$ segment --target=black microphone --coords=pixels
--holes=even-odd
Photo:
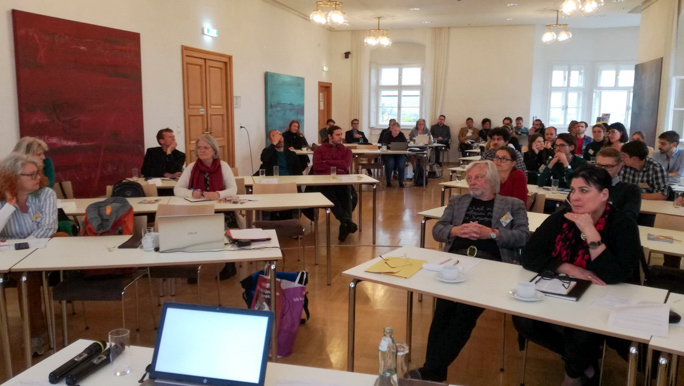
[[[106,346],[106,341],[99,340],[86,347],[83,351],[65,363],[49,374],[49,381],[52,385],[57,383],[66,376],[68,372],[80,364],[105,350]]]
[[[78,365],[77,367],[70,371],[66,377],[66,384],[69,386],[73,386],[78,384],[82,380],[92,373],[110,363],[111,348],[108,348],[100,354]]]

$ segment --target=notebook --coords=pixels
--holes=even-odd
[[[591,281],[573,278],[569,278],[569,284],[567,278],[564,277],[563,280],[568,287],[565,291],[557,286],[555,282],[560,282],[558,279],[546,280],[541,279],[541,275],[537,275],[529,281],[535,284],[535,288],[544,294],[545,296],[557,298],[566,300],[577,301],[587,289],[590,285]]]
[[[224,235],[224,214],[206,214],[201,215],[159,216],[157,220],[159,233],[159,248],[160,252],[193,252],[223,250],[225,238]]]
[[[150,367],[150,385],[164,386],[171,385],[230,385],[259,386],[264,385],[273,320],[273,312],[166,302],[163,307],[152,363]]]

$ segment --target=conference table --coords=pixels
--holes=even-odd
[[[466,266],[476,263],[466,274],[467,278],[464,282],[456,284],[443,283],[435,279],[436,273],[422,269],[408,279],[387,275],[364,272],[371,266],[381,261],[379,257],[345,271],[342,275],[352,279],[349,285],[348,344],[348,371],[353,371],[354,365],[356,309],[356,291],[360,282],[365,281],[407,291],[406,343],[411,347],[413,302],[413,293],[426,294],[439,298],[567,327],[632,341],[633,345],[630,351],[628,379],[635,379],[638,351],[634,343],[648,344],[651,339],[650,335],[617,328],[608,324],[609,309],[590,306],[594,301],[606,295],[616,296],[634,301],[665,302],[668,291],[660,289],[629,284],[622,284],[603,286],[591,285],[577,302],[547,297],[538,302],[524,302],[514,299],[509,292],[517,287],[518,282],[531,280],[537,274],[517,265],[414,247],[403,247],[383,255],[385,257],[405,255],[410,258],[425,260],[429,263],[438,264],[449,258],[456,258]],[[371,318],[375,315],[364,315]]]
[[[267,183],[276,183],[281,184],[290,183],[294,183],[298,186],[334,186],[355,185],[372,185],[373,203],[372,234],[372,243],[376,244],[376,227],[377,221],[376,217],[377,207],[377,185],[379,181],[365,174],[344,174],[335,176],[327,175],[312,175],[290,176],[281,176],[277,177],[277,181],[273,182],[273,177],[267,177],[263,182],[261,177],[254,177],[250,181],[246,181],[246,186],[252,187],[254,184]],[[362,201],[363,191],[362,186],[358,190],[358,225],[359,231],[362,231],[363,225],[362,215],[363,205],[363,199]],[[326,209],[327,216],[330,209]]]
[[[449,182],[453,180],[453,174],[461,174],[465,173],[466,169],[465,167],[459,166],[457,167],[452,167],[448,169],[450,174]]]
[[[43,288],[43,296],[46,304],[54,304],[49,295],[49,288],[46,273],[52,271],[106,269],[207,264],[213,264],[235,262],[268,261],[271,269],[271,287],[275,288],[275,276],[276,263],[282,256],[275,230],[265,230],[271,239],[269,245],[259,249],[228,249],[221,251],[187,253],[183,252],[162,253],[158,252],[146,252],[141,249],[122,249],[116,248],[132,236],[65,237],[50,239],[45,248],[35,249],[10,268],[10,272],[22,272],[22,279],[20,283],[22,287],[24,352],[27,367],[31,366],[32,360],[26,277],[29,272],[42,272]],[[50,326],[49,331],[55,332],[54,307],[46,307]],[[66,302],[62,302],[63,331],[65,345],[67,341]],[[277,328],[274,327],[272,347],[277,346]],[[55,347],[55,334],[51,333],[51,346]],[[275,310],[275,298],[273,296],[271,306]],[[277,351],[273,351],[274,358]]]
[[[684,356],[684,320],[676,325],[670,325],[667,338],[659,337],[652,337],[649,346],[649,358],[653,350],[657,351],[661,351],[661,356],[658,362],[657,385],[675,385],[678,371],[678,362],[679,356]],[[670,292],[666,303],[671,307],[669,308],[684,317],[684,295]],[[669,383],[665,383],[665,378],[669,378]],[[668,370],[669,365],[669,374]]]
[[[460,157],[459,160],[461,163],[462,164],[469,164],[469,163],[481,160],[481,156],[477,155],[475,156]]]
[[[536,185],[527,184],[528,193],[534,193],[545,194],[546,200],[553,201],[565,201],[569,192],[570,191],[561,189],[556,192],[553,192],[550,187],[540,187]],[[453,189],[457,190],[459,194],[467,192],[469,188],[467,181],[465,179],[458,181],[453,181],[443,182],[439,184],[441,187],[441,205],[445,205],[447,193],[445,192],[448,190],[450,196],[452,188]],[[684,210],[682,212],[684,216]]]
[[[172,197],[133,197],[131,198],[126,198],[133,209],[134,214],[151,214],[156,213],[159,205],[168,204]],[[57,203],[58,208],[62,208],[67,216],[82,216],[86,213],[86,208],[91,204],[103,201],[107,198],[81,198],[77,199],[59,199]]]

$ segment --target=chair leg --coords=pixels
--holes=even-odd
[[[528,346],[529,342],[526,338],[523,353],[523,362],[521,375],[521,379],[520,386],[524,386],[525,382],[525,377],[526,365]]]
[[[149,306],[152,318],[153,324],[155,331],[157,328],[156,319],[154,314],[153,303],[153,291],[152,280],[150,272],[148,267],[148,271],[147,275],[148,277],[149,291],[150,304]]]
[[[169,279],[170,283],[170,295],[175,298],[176,294],[175,289],[175,279],[171,278],[173,279]],[[199,280],[198,282],[198,288],[199,286]],[[175,299],[174,300],[175,302]]]
[[[125,300],[124,293],[125,295],[125,291],[126,290],[122,291],[121,303],[122,319],[122,328],[125,329],[126,327],[125,322],[126,324],[125,313]]]
[[[158,306],[161,306],[162,302],[161,303],[161,298],[164,297],[164,288],[163,279],[158,279],[159,294],[158,297]]]
[[[75,306],[74,302],[67,302],[71,305],[72,315],[73,316],[75,316],[76,315]]]
[[[604,340],[603,345],[602,355],[599,372],[599,386],[603,385],[602,384],[603,372],[605,360],[606,350],[607,346],[607,342],[608,341]]]
[[[82,304],[84,320],[85,328],[85,330],[89,330],[89,327],[87,319],[86,310],[85,302],[82,301],[81,304]]]
[[[68,345],[67,320],[67,312],[66,301],[61,301],[62,311],[62,321],[63,343],[63,347],[65,347]]]
[[[201,290],[200,273],[202,268],[201,264],[198,268],[197,273],[197,298],[198,304],[201,304],[201,293],[200,288]],[[174,290],[175,292],[175,287]]]
[[[136,331],[138,332],[140,331],[139,320],[139,302],[138,287],[138,283],[136,279],[135,284],[135,299],[136,319]]]
[[[302,236],[297,236],[298,244],[298,262],[301,261],[302,257]]]
[[[505,353],[505,339],[506,319],[506,314],[503,314],[502,338],[502,345],[501,356],[500,371],[502,372],[504,371]]]
[[[215,277],[216,277],[217,293],[218,297],[218,305],[220,306],[222,305],[221,298],[220,278],[220,272],[221,268],[219,267],[217,270]]]

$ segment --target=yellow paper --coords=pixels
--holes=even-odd
[[[387,257],[367,269],[366,272],[373,273],[380,273],[403,278],[409,278],[419,271],[427,261],[423,260],[408,259],[403,257]]]

